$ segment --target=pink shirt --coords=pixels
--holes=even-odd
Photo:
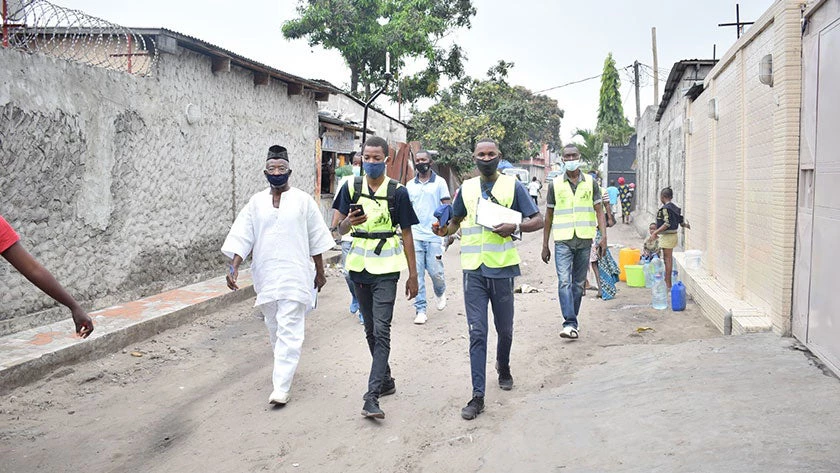
[[[0,253],[4,252],[14,244],[19,241],[19,236],[2,216],[0,216]]]

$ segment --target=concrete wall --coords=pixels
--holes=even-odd
[[[800,73],[801,54],[799,1],[778,0],[740,39],[711,71],[705,81],[705,91],[686,108],[694,130],[686,138],[686,183],[685,212],[693,227],[686,234],[686,248],[704,250],[703,266],[706,272],[719,287],[713,290],[697,286],[718,301],[736,300],[766,320],[768,327],[781,334],[790,333],[791,291],[794,247],[801,80]],[[759,62],[766,53],[773,56],[774,86],[759,83]],[[717,99],[719,118],[708,117],[710,99]],[[712,319],[715,323],[732,305],[721,303]]]
[[[0,188],[0,213],[19,231],[24,246],[55,275],[86,308],[93,309],[190,282],[210,274],[220,275],[224,262],[219,248],[236,213],[253,193],[268,186],[261,172],[267,147],[277,142],[289,148],[294,172],[292,183],[311,193],[314,181],[314,144],[318,137],[317,105],[310,93],[288,97],[285,84],[273,80],[266,86],[254,86],[252,73],[234,66],[229,73],[211,73],[211,58],[179,48],[179,54],[162,54],[154,76],[142,78],[34,54],[0,49]],[[0,280],[0,334],[70,315],[4,263]],[[192,124],[187,121],[188,107],[193,118],[201,117]]]
[[[407,143],[407,130],[403,124],[370,107],[368,114],[368,128],[375,131],[374,135],[384,138],[391,145],[395,145],[400,142]],[[364,106],[344,94],[330,95],[329,101],[321,104],[321,108],[336,110],[340,111],[344,117],[362,123],[364,116]],[[361,132],[357,133],[356,148],[361,149]],[[383,101],[387,100],[387,97],[380,96],[378,100]]]

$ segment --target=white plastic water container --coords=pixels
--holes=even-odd
[[[701,268],[702,256],[702,250],[686,250],[685,253],[685,263],[686,269],[691,270],[696,270]]]
[[[657,257],[654,257],[651,263],[651,269],[653,273],[652,298],[652,305],[654,309],[663,310],[668,307],[668,290],[664,279],[665,271],[665,266],[663,261]]]

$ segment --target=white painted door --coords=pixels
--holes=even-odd
[[[797,261],[795,278],[793,333],[836,372],[840,372],[840,293],[837,289],[837,274],[840,269],[840,254],[837,249],[840,237],[840,141],[840,75],[840,14],[829,25],[819,31],[811,41],[804,41],[805,79],[804,88],[802,150],[798,227]],[[813,70],[808,63],[815,59],[817,63]],[[809,77],[808,72],[816,72],[816,79]],[[812,152],[812,163],[807,155]]]

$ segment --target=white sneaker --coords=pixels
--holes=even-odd
[[[269,403],[276,405],[284,405],[289,402],[290,396],[288,392],[287,392],[273,391],[269,398]]]
[[[417,313],[415,318],[414,320],[414,324],[416,324],[421,325],[426,323],[427,319],[427,315],[423,312],[418,312],[420,313]]]
[[[572,339],[576,339],[580,336],[577,329],[570,326],[565,326],[560,334],[561,339],[562,338]]]
[[[444,293],[443,295],[437,298],[437,303],[436,307],[438,311],[441,311],[445,309],[447,302],[446,294]]]

